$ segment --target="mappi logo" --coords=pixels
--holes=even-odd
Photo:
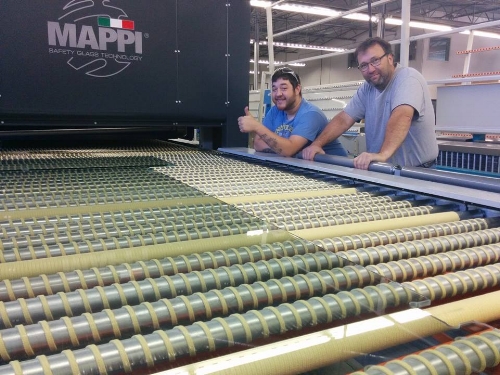
[[[58,18],[58,22],[47,21],[49,51],[49,54],[70,56],[66,63],[78,71],[82,71],[87,75],[100,78],[113,76],[120,73],[131,64],[142,61],[143,33],[135,30],[135,22],[129,19],[126,13],[121,9],[110,4],[111,0],[94,1],[90,0],[72,0],[63,7],[63,15]]]

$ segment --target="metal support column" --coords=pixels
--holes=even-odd
[[[400,63],[403,67],[407,67],[409,64],[409,47],[410,29],[409,24],[410,20],[411,0],[402,0],[402,12],[401,10],[402,16],[401,34],[400,53]]]

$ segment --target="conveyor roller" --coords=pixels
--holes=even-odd
[[[118,150],[33,150],[29,153],[5,150],[0,155],[0,174],[4,175],[0,209],[0,374],[148,373],[194,365],[203,360],[276,343],[358,323],[393,312],[432,311],[434,304],[445,306],[480,294],[493,293],[500,287],[500,211],[494,208],[436,195],[424,194],[315,170],[211,152],[196,151],[166,144]],[[488,359],[475,358],[471,344],[449,346],[435,355],[445,362],[453,355],[460,357],[462,366],[485,368],[495,365],[495,315],[486,316]],[[429,335],[451,329],[445,317],[426,314]],[[417,354],[408,361],[403,358],[383,366],[398,371],[417,360]],[[305,372],[330,363],[311,360],[311,368],[296,367]],[[424,352],[418,366],[435,365]]]

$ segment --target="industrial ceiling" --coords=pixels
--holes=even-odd
[[[491,21],[500,20],[500,1],[492,0],[473,1],[467,0],[413,0],[411,4],[411,20],[459,27]],[[326,45],[350,49],[356,47],[358,37],[368,32],[369,26],[368,22],[339,18],[330,21],[279,36],[275,38],[275,42],[281,42],[322,46]],[[272,9],[272,14],[274,34],[299,27],[324,18],[323,16]],[[295,4],[322,7],[343,12],[351,10],[369,4],[362,0],[305,0],[281,1],[273,0],[274,4],[290,3]],[[252,7],[251,28],[251,37],[260,41],[267,41],[266,12],[265,8],[257,7]],[[372,15],[384,15],[384,18],[391,17],[401,18],[401,0],[396,0],[380,5],[371,7]],[[391,41],[391,35],[395,35],[398,26],[386,24],[385,29],[385,37]],[[292,53],[298,51],[290,48],[274,47],[275,53],[283,52]],[[259,48],[259,58],[265,60],[268,56],[267,48]],[[500,27],[483,30],[500,33]],[[377,24],[372,22],[372,34],[376,34]],[[359,12],[369,14],[366,9]],[[251,54],[253,58],[253,48]]]

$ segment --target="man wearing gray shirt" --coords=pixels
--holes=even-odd
[[[359,63],[358,67],[366,81],[359,89],[343,111],[337,114],[317,138],[301,152],[304,159],[312,160],[317,153],[324,154],[323,145],[336,139],[346,131],[357,121],[365,118],[365,127],[367,150],[353,160],[355,168],[368,169],[371,162],[385,162],[402,166],[420,166],[427,167],[433,164],[438,155],[438,147],[435,133],[434,112],[426,82],[422,75],[415,69],[394,64],[394,58],[390,44],[381,38],[376,37],[367,39],[359,45],[355,52]]]

